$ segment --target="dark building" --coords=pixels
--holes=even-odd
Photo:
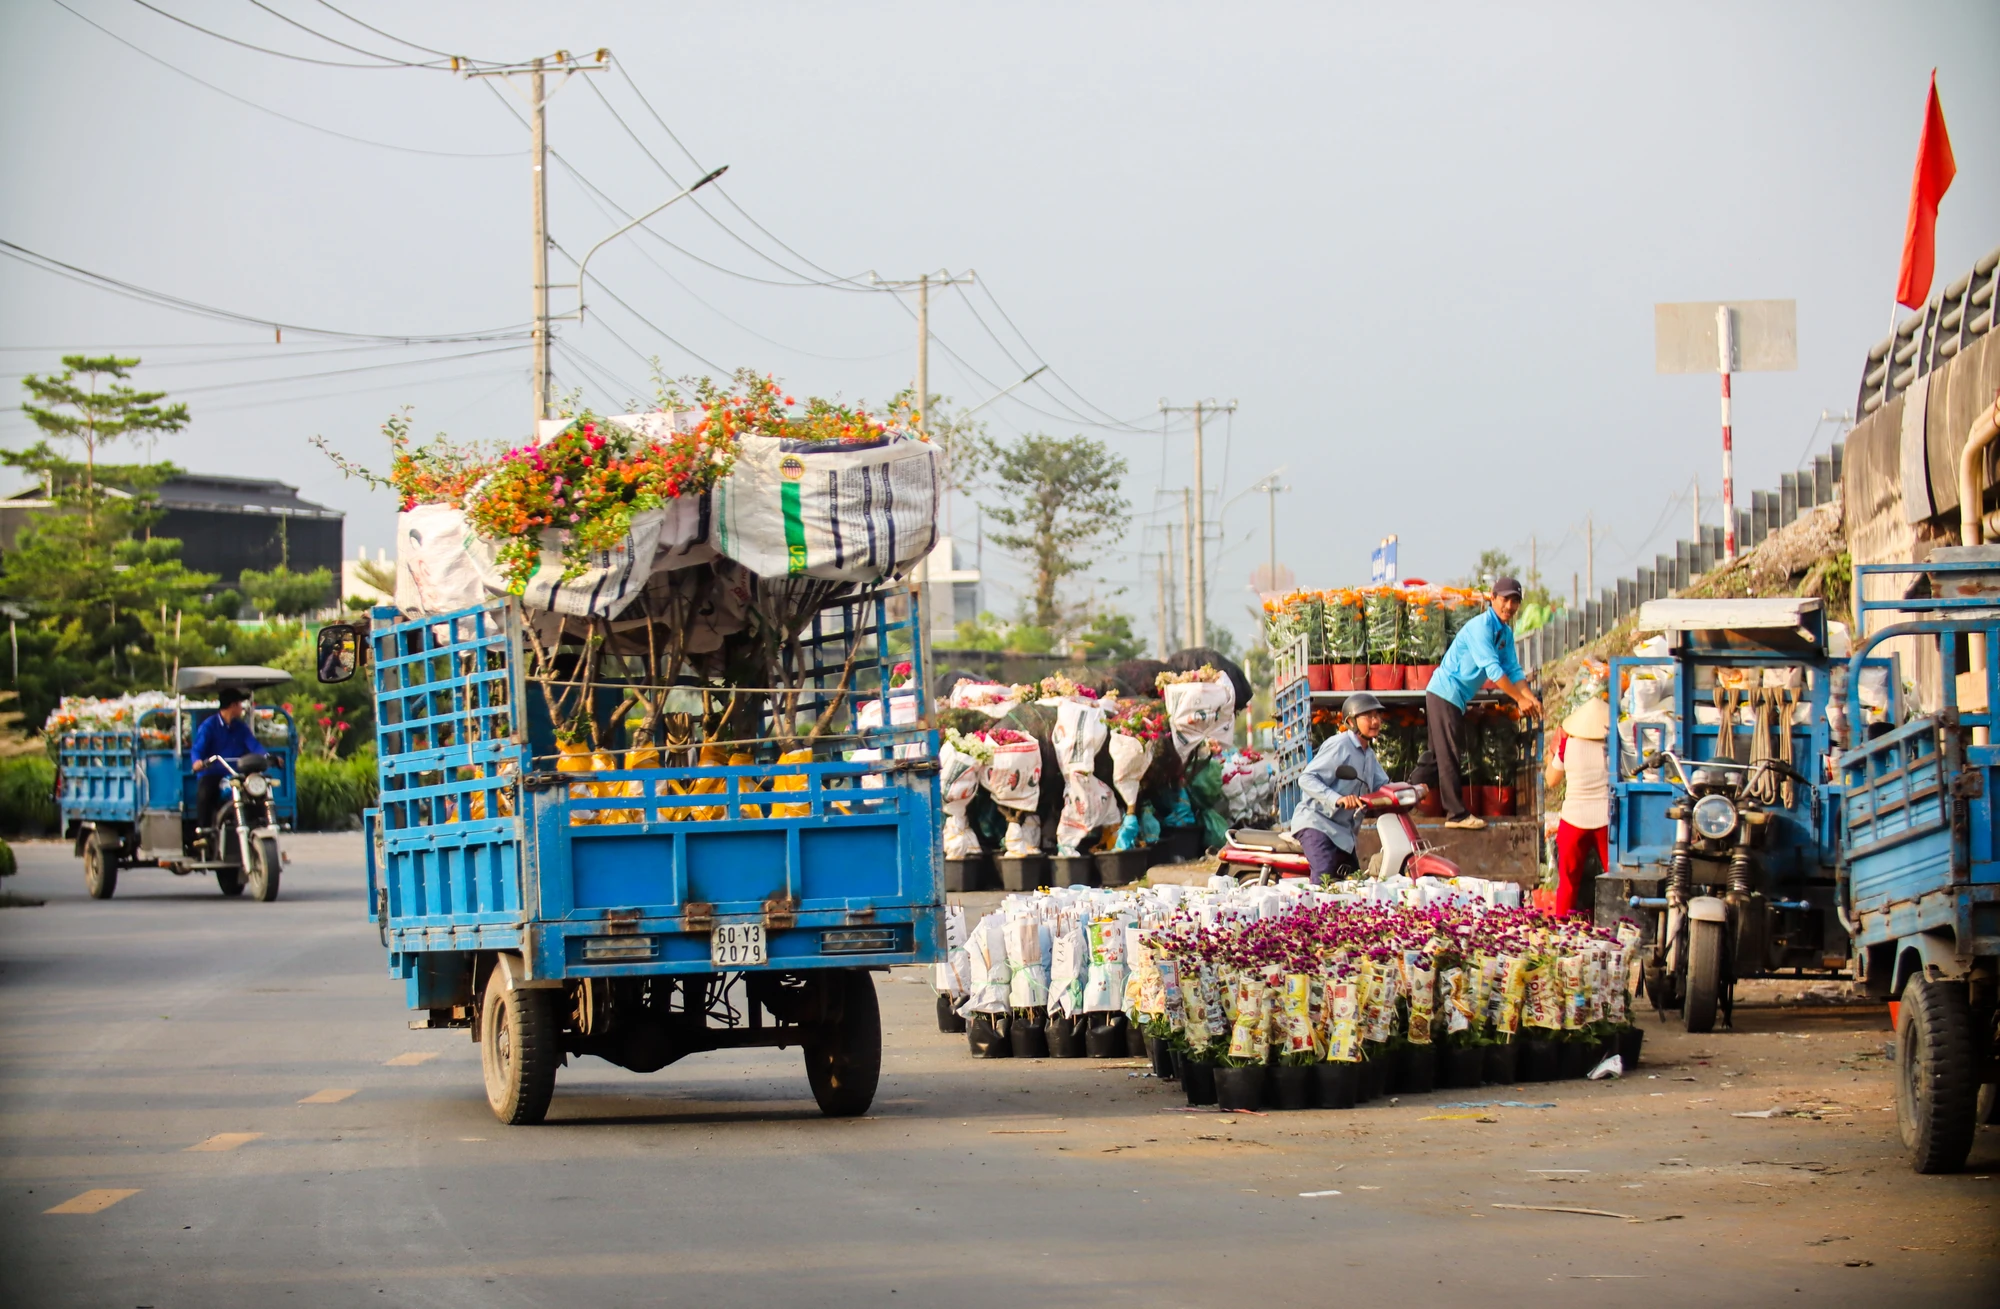
[[[191,570],[219,575],[219,586],[235,586],[244,569],[269,570],[284,562],[297,573],[326,567],[335,579],[328,592],[328,603],[334,603],[344,555],[343,512],[300,499],[297,488],[274,480],[183,473],[163,483],[156,494],[161,516],[149,529],[154,536],[180,539],[182,563]],[[0,551],[11,547],[17,534],[33,515],[50,507],[38,488],[30,488],[0,501]]]

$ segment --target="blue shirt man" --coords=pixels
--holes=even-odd
[[[1384,718],[1382,703],[1369,693],[1355,693],[1342,706],[1351,724],[1348,729],[1326,740],[1299,778],[1301,796],[1289,826],[1307,856],[1312,878],[1316,884],[1358,867],[1356,848],[1364,796],[1390,782],[1371,744],[1383,728]],[[1344,764],[1356,775],[1345,779],[1337,775]]]
[[[1460,630],[1428,685],[1425,701],[1428,744],[1409,780],[1432,788],[1447,815],[1447,828],[1484,829],[1484,820],[1470,813],[1463,799],[1463,760],[1465,711],[1488,680],[1496,683],[1527,715],[1540,714],[1540,701],[1527,686],[1517,658],[1511,624],[1521,608],[1523,591],[1518,579],[1503,576],[1494,582],[1490,608]]]
[[[225,693],[223,706],[217,713],[204,720],[195,731],[191,752],[191,761],[199,778],[221,778],[227,774],[222,764],[203,762],[215,758],[237,759],[244,756],[264,753],[255,738],[244,710],[241,693]],[[239,697],[233,701],[228,698],[232,694]]]

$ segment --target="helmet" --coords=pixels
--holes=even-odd
[[[1347,696],[1341,707],[1341,713],[1350,720],[1366,713],[1381,713],[1386,711],[1382,701],[1373,694],[1366,692],[1358,692]]]

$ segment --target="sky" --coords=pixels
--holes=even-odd
[[[1050,371],[979,409],[996,438],[1034,431],[1102,438],[1128,461],[1129,525],[1073,590],[1156,628],[1156,563],[1192,475],[1189,421],[1158,406],[1237,402],[1205,426],[1212,618],[1249,635],[1250,574],[1272,551],[1260,479],[1278,472],[1276,556],[1306,586],[1362,583],[1376,541],[1397,533],[1404,576],[1457,577],[1488,547],[1535,559],[1558,591],[1584,566],[1584,521],[1595,521],[1601,585],[1687,535],[1696,480],[1707,522],[1719,523],[1720,448],[1715,377],[1654,373],[1651,307],[1662,300],[1796,299],[1799,368],[1735,379],[1738,502],[1826,448],[1855,400],[1865,350],[1886,334],[1926,88],[1933,67],[1960,171],[1938,220],[1939,288],[2000,244],[2000,6],[1984,3],[1706,5],[673,4],[224,0],[6,0],[0,26],[15,72],[0,84],[0,238],[59,261],[264,322],[385,336],[503,333],[500,339],[395,347],[205,319],[128,299],[0,258],[0,387],[77,349],[140,355],[139,379],[188,402],[194,421],[155,450],[192,470],[278,478],[347,513],[348,553],[393,543],[393,501],[339,475],[311,439],[380,467],[383,417],[409,404],[418,433],[515,442],[528,433],[530,297],[530,170],[520,85],[384,64],[446,51],[494,61],[609,47],[613,67],[569,78],[550,99],[550,234],[572,257],[714,165],[728,177],[597,254],[587,318],[558,328],[555,382],[601,412],[651,394],[651,357],[671,376],[750,365],[801,392],[880,402],[915,376],[913,297],[868,284],[947,271],[977,280],[933,294],[931,388],[971,407],[1045,363]],[[987,543],[988,606],[1013,610],[1023,572]],[[978,550],[977,495],[951,510],[964,558]],[[13,408],[0,413],[0,445],[24,445],[33,429]]]

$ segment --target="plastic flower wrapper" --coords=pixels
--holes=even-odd
[[[1048,959],[1048,928],[1037,918],[1022,914],[1008,914],[1004,923],[1007,960],[1010,972],[1009,1007],[1016,1010],[1031,1009],[1048,1005],[1050,989],[1050,969]]]
[[[959,1012],[981,1012],[999,1014],[1008,1012],[1012,972],[1007,962],[1004,914],[994,913],[983,917],[969,935],[966,948],[969,967],[969,997]]]
[[[1392,664],[1403,662],[1402,653],[1404,610],[1402,595],[1392,588],[1372,588],[1366,593],[1364,602],[1367,631],[1368,662],[1376,664]]]
[[[934,988],[939,992],[956,998],[965,996],[968,992],[969,963],[966,950],[967,926],[963,907],[955,905],[947,908],[944,915],[947,956],[935,965]]]
[[[1359,663],[1368,658],[1368,638],[1366,614],[1362,594],[1352,589],[1325,593],[1323,600],[1323,650],[1327,661],[1335,663]]]
[[[1523,1024],[1529,1027],[1552,1031],[1562,1030],[1564,1015],[1560,980],[1549,960],[1537,955],[1529,961],[1525,976],[1526,986],[1526,1000]]]
[[[1407,1035],[1412,1044],[1432,1044],[1432,1022],[1435,1011],[1435,965],[1433,957],[1427,951],[1406,951],[1402,957],[1410,988],[1408,995]]]
[[[1238,973],[1234,981],[1235,1012],[1228,1048],[1228,1056],[1233,1063],[1244,1066],[1264,1063],[1267,1048],[1268,990],[1260,976],[1248,971]]]
[[[1051,963],[1048,1002],[1050,1012],[1056,1016],[1067,1017],[1081,1013],[1084,984],[1084,974],[1088,958],[1088,943],[1081,925],[1071,921],[1060,926],[1051,935]]]
[[[1284,1049],[1288,1062],[1309,1063],[1313,1061],[1315,1044],[1310,1009],[1310,995],[1313,978],[1302,972],[1284,973],[1282,1010]]]
[[[1505,961],[1504,979],[1499,991],[1499,1013],[1496,1023],[1496,1033],[1511,1036],[1519,1032],[1522,1023],[1528,990],[1530,966],[1526,956],[1514,956]]]
[[[1353,977],[1340,977],[1327,982],[1328,1006],[1327,1043],[1326,1058],[1333,1062],[1357,1062],[1361,1059],[1360,987]]]

